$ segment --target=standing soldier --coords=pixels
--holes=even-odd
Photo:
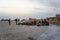
[[[9,17],[8,23],[9,21],[9,25],[11,25],[11,19]]]
[[[17,21],[19,20],[15,19],[16,24],[17,26]]]

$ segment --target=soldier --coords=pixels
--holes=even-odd
[[[11,25],[11,19],[9,17],[8,23],[9,21],[9,25]]]
[[[16,24],[17,26],[17,19],[15,19]]]
[[[44,25],[44,20],[42,19],[41,23],[42,21],[42,25]]]

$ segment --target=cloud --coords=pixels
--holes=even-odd
[[[60,7],[60,0],[35,0],[46,5],[48,5],[56,7]]]
[[[48,8],[45,9],[50,9],[46,12],[50,13],[57,14],[59,13],[60,15],[60,0],[35,0],[40,3],[41,3]]]

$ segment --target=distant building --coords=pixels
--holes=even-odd
[[[60,14],[56,14],[56,18],[60,18]]]
[[[60,14],[57,14],[56,17],[58,20],[59,22],[60,20]]]
[[[59,24],[60,26],[60,14],[56,14],[56,17],[53,17],[47,18],[48,22],[54,24]]]

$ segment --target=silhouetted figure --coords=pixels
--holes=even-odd
[[[8,23],[9,21],[9,25],[11,25],[11,19],[9,17]]]
[[[18,19],[15,19],[16,24],[17,26]]]
[[[43,21],[42,19],[42,23],[45,23]]]
[[[44,21],[42,19],[41,23],[42,21],[42,25],[44,25]]]
[[[41,21],[38,22],[41,23]]]
[[[34,21],[34,25],[36,25],[36,21]]]

